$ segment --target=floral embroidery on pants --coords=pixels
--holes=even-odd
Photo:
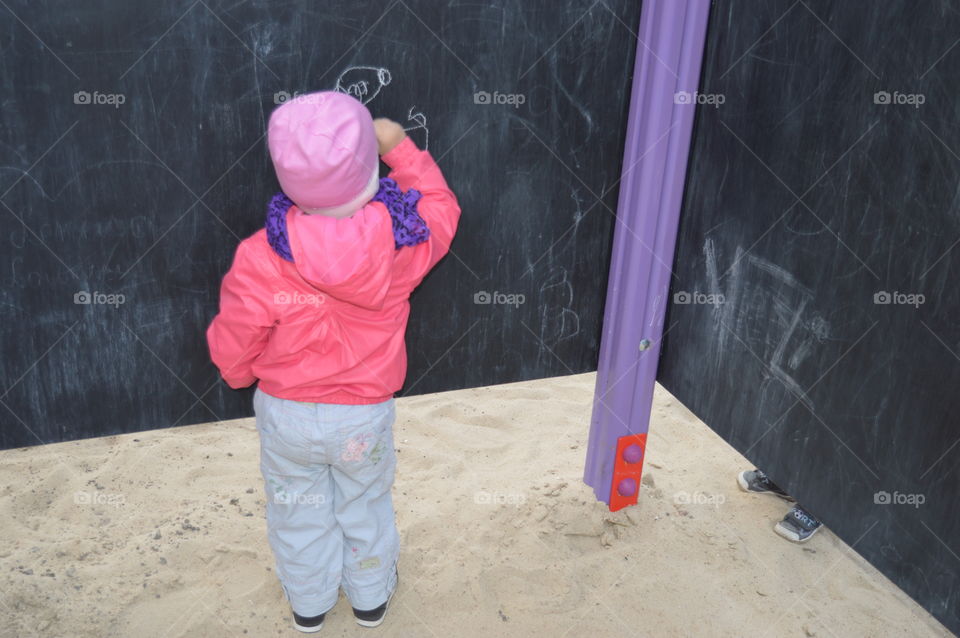
[[[346,447],[341,456],[342,460],[346,462],[356,462],[361,461],[364,457],[364,453],[370,445],[370,440],[371,435],[368,432],[354,437],[349,438],[346,442]]]

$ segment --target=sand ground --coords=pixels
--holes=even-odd
[[[747,462],[659,387],[639,505],[611,515],[581,480],[595,375],[581,375],[399,399],[395,435],[399,458],[394,498],[402,537],[401,584],[384,625],[377,629],[358,628],[343,596],[330,615],[320,636],[472,637],[599,636],[774,636],[821,637],[948,636],[952,635],[827,529],[803,547],[789,544],[771,531],[788,506],[777,498],[742,494],[734,477]],[[258,438],[253,422],[247,419],[0,452],[0,636],[138,637],[295,636],[266,539],[263,487],[258,467]]]

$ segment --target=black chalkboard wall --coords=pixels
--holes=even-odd
[[[261,227],[267,201],[277,188],[263,136],[269,113],[285,95],[335,87],[361,94],[374,115],[396,118],[437,157],[465,212],[452,252],[415,294],[408,336],[409,372],[403,393],[421,393],[595,370],[617,192],[640,5],[630,0],[539,2],[394,1],[260,2],[29,2],[8,0],[0,10],[0,214],[6,218],[2,253],[0,447],[7,448],[251,415],[250,391],[230,391],[209,361],[204,332],[217,307],[220,281],[239,241]]]
[[[960,45],[960,2],[832,2],[824,0],[755,2],[740,0],[714,4],[709,28],[697,118],[676,255],[673,293],[688,293],[670,308],[659,376],[662,383],[731,444],[768,473],[850,545],[955,632],[960,631],[960,427],[960,243]]]

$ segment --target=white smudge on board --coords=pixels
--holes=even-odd
[[[813,292],[782,266],[753,255],[746,254],[742,247],[737,247],[733,265],[727,274],[726,286],[721,285],[715,243],[708,238],[703,245],[706,274],[706,284],[711,294],[724,296],[725,302],[716,308],[717,332],[717,346],[714,351],[719,359],[723,356],[731,336],[735,335],[755,351],[755,355],[767,364],[762,393],[764,397],[770,382],[776,380],[814,413],[814,402],[792,374],[814,352],[815,344],[826,339],[829,334],[829,324],[821,315],[812,313],[807,307],[814,298]],[[746,264],[773,279],[773,285],[756,284],[756,277],[744,278],[741,264]],[[777,318],[776,322],[767,324],[758,332],[753,320],[766,312]],[[758,347],[757,337],[763,337],[763,347]],[[762,310],[755,305],[762,302],[768,307]]]

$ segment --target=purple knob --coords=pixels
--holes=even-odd
[[[621,480],[618,485],[617,490],[620,495],[626,497],[630,497],[637,493],[637,480],[628,477]]]
[[[623,450],[622,457],[628,463],[636,463],[640,461],[643,455],[643,451],[640,445],[635,443],[628,446]]]

